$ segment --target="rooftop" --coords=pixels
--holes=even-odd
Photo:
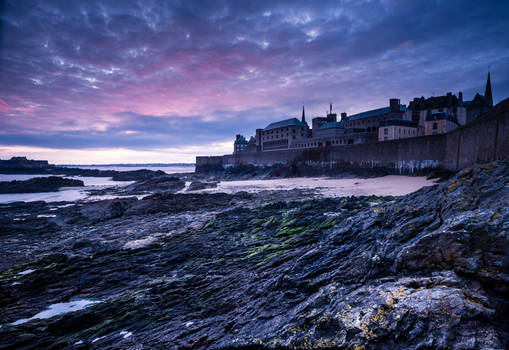
[[[458,122],[457,118],[448,114],[444,112],[439,112],[437,113],[432,113],[427,115],[426,120],[426,121],[445,120],[443,119],[448,120],[454,122],[457,124],[458,124]]]
[[[307,127],[307,124],[304,123],[300,121],[296,118],[292,118],[280,121],[269,124],[264,130],[265,131],[279,128],[284,127],[294,126],[303,127]]]
[[[349,121],[361,119],[380,115],[389,114],[390,112],[390,107],[382,107],[384,108],[375,109],[349,116],[347,116],[347,120]],[[399,111],[402,112],[406,111],[406,109],[405,105],[400,104],[399,107]]]
[[[321,126],[316,129],[318,130],[328,129],[335,128],[344,128],[343,124],[339,122],[328,122],[321,125]]]
[[[451,93],[446,94],[448,95],[430,97],[425,99],[424,97],[418,98],[414,98],[414,100],[409,103],[408,109],[413,110],[421,110],[443,108],[454,107],[458,106],[462,103],[456,96]]]

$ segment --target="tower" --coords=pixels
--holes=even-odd
[[[492,93],[490,77],[490,72],[488,72],[488,75],[485,90],[485,98],[486,104],[490,107],[494,106],[493,105]]]
[[[306,123],[305,118],[305,113],[304,106],[303,104],[302,113],[302,117],[301,119],[302,123]]]

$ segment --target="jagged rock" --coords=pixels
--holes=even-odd
[[[463,170],[450,180],[402,197],[361,197],[289,200],[292,192],[253,194],[155,194],[140,200],[132,199],[85,203],[52,211],[57,217],[39,219],[53,222],[59,228],[50,234],[21,232],[9,229],[1,231],[3,243],[0,247],[0,348],[163,348],[234,349],[277,348],[416,349],[503,349],[508,347],[509,329],[507,324],[509,276],[508,242],[509,214],[509,162],[499,162]],[[35,315],[54,303],[68,301],[76,298],[86,298],[101,301],[82,310],[13,326],[8,323]],[[36,220],[30,208],[44,214],[54,208],[42,204],[32,207],[2,206],[1,216],[10,217],[29,211],[31,220]]]
[[[186,183],[177,177],[169,176],[159,176],[140,181],[126,187],[124,190],[130,194],[150,192],[156,193],[161,192],[167,192],[174,193],[184,188]]]
[[[207,182],[193,181],[189,186],[187,189],[187,191],[192,191],[201,190],[209,188],[213,188],[217,187],[218,182]]]
[[[83,181],[79,180],[63,178],[61,177],[52,176],[48,177],[38,177],[23,181],[17,180],[0,182],[0,193],[25,193],[48,192],[58,191],[62,187],[83,187],[84,185]]]

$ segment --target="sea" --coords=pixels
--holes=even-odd
[[[134,182],[131,181],[113,181],[111,178],[105,177],[61,176],[66,178],[83,180],[85,187],[65,187],[56,192],[25,193],[5,194],[0,194],[0,203],[10,203],[20,201],[30,202],[35,201],[57,202],[64,201],[73,201],[84,200],[89,197],[87,190],[96,189],[101,189],[116,186],[126,186]],[[156,171],[160,170],[168,174],[185,173],[190,173],[194,172],[195,168],[194,164],[185,165],[183,164],[174,165],[162,164],[117,164],[113,165],[58,165],[67,167],[87,169],[126,171],[145,169]],[[37,177],[46,177],[51,175],[45,174],[0,174],[0,181],[26,180]]]
[[[216,187],[198,191],[194,193],[214,193],[218,192],[233,193],[242,191],[255,192],[274,190],[311,189],[322,196],[335,197],[370,195],[392,195],[396,196],[403,195],[416,191],[423,187],[435,185],[435,181],[424,177],[390,175],[382,177],[362,179],[358,178],[342,179],[324,177],[279,179],[220,181]],[[44,201],[49,202],[94,200],[101,199],[96,196],[91,197],[87,191],[91,189],[101,189],[116,186],[127,186],[133,181],[114,181],[110,178],[99,177],[63,176],[67,178],[83,180],[85,187],[72,187],[62,188],[56,192],[7,194],[0,194],[0,203],[10,203],[18,201]],[[127,164],[125,165],[68,165],[66,166],[87,169],[126,171],[143,169],[160,170],[168,174],[183,173],[194,173],[194,165],[149,165]],[[48,175],[42,175],[0,174],[0,181],[25,180],[36,177],[43,177]],[[187,182],[183,191],[184,193],[191,182]]]

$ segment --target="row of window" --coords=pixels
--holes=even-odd
[[[398,133],[401,134],[403,133],[405,135],[407,134],[407,130],[408,131],[408,135],[417,135],[417,130],[414,129],[408,130],[405,128],[406,129],[400,129],[402,128],[398,129]],[[384,128],[384,135],[388,135],[389,128]]]
[[[266,135],[269,134],[276,134],[280,132],[282,133],[284,132],[288,132],[289,130],[289,128],[281,128],[277,129],[274,129],[262,132]],[[291,131],[292,129],[294,134],[298,128],[291,128]],[[304,127],[300,127],[300,131],[304,131]]]
[[[355,126],[372,125],[377,125],[381,122],[379,121],[385,120],[388,118],[386,117],[379,117],[375,119],[368,119],[361,121],[355,121],[347,122],[346,126],[349,127]]]
[[[289,136],[289,134],[287,132],[286,135],[282,134],[281,135],[277,134],[274,136],[266,136],[262,137],[262,141],[269,140],[280,139],[284,138],[288,138]],[[296,135],[292,135],[292,139],[296,139]],[[301,137],[304,137],[304,133],[301,133]]]
[[[341,139],[337,140],[334,140],[326,141],[326,146],[335,145],[341,145],[354,144],[353,139]],[[293,148],[303,148],[316,147],[320,147],[324,144],[321,142],[310,142],[308,143],[302,143],[294,144],[290,147]]]

